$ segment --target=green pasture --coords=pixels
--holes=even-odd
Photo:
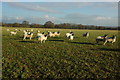
[[[33,79],[37,78],[42,79],[48,78],[57,79],[70,79],[91,78],[95,78],[99,79],[104,78],[109,78],[116,79],[120,76],[119,71],[119,66],[118,62],[120,57],[119,52],[118,46],[119,42],[118,43],[120,37],[117,30],[87,30],[67,29],[55,29],[35,28],[17,28],[3,27],[2,30],[2,63],[3,61],[2,70],[2,77],[10,79],[11,78],[17,78],[21,79],[22,78],[26,79],[33,78]],[[56,31],[60,31],[61,34],[60,37],[56,37],[52,38],[48,37],[46,43],[40,43],[38,42],[36,34],[37,34],[37,30],[41,30],[39,31],[44,32],[47,34],[47,31],[52,31],[50,32]],[[97,45],[95,40],[97,36],[102,36],[106,34],[110,37],[113,35],[117,35],[117,41],[112,45],[111,43],[107,43],[104,46],[102,42],[101,42]],[[18,31],[18,32],[15,36],[11,36],[9,31],[15,31],[15,29],[19,29],[23,30],[28,29],[28,30],[33,29],[34,36],[33,36],[32,40],[27,39],[23,41],[23,31]],[[71,31],[74,32],[75,36],[73,41],[69,41],[65,36],[66,33]],[[89,32],[90,34],[89,38],[82,37],[82,34],[86,32]],[[11,29],[8,31],[5,29]]]

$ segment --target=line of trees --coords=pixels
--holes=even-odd
[[[47,21],[44,25],[40,24],[33,24],[35,23],[29,24],[29,21],[24,21],[21,23],[3,23],[2,21],[1,25],[4,27],[22,27],[35,28],[53,28],[66,29],[85,29],[98,30],[120,30],[120,27],[107,27],[101,26],[89,25],[75,24],[68,23],[54,24],[53,22],[49,21]]]

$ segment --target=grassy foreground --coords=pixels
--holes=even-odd
[[[72,31],[75,33],[75,37],[73,41],[69,41],[65,36],[66,33],[70,31],[70,30],[70,29],[45,29],[33,28],[34,32],[34,38],[31,40],[28,39],[23,41],[23,32],[18,30],[18,34],[14,36],[10,36],[9,32],[14,30],[15,28],[11,28],[3,27],[2,32],[2,60],[3,64],[2,69],[2,77],[5,78],[26,78],[24,79],[33,78],[38,78],[42,79],[46,78],[61,79],[71,78],[75,79],[80,78],[99,78],[97,79],[104,78],[109,78],[116,79],[120,76],[119,73],[119,66],[118,62],[120,58],[118,46],[119,42],[118,43],[118,38],[120,38],[120,36],[118,36],[118,31],[106,30],[71,30]],[[60,37],[50,38],[45,42],[47,43],[38,43],[36,36],[37,30],[40,30],[41,32],[54,31],[58,31],[62,32]],[[104,43],[96,44],[95,39],[97,36],[101,36],[105,34],[109,34],[109,36],[116,35],[117,35],[117,43],[116,41],[113,45],[110,43],[105,44],[107,45],[101,45]],[[90,36],[91,37],[87,38],[82,37],[82,34],[86,32],[90,32]],[[30,30],[32,28],[16,28],[18,29],[28,29]],[[7,31],[6,29],[10,29],[10,31]]]

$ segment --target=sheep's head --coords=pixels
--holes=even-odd
[[[113,34],[112,39],[115,39],[116,37],[116,35],[114,35]]]
[[[49,35],[46,35],[48,34],[44,35],[46,37]]]
[[[41,33],[44,34],[44,33],[45,32]]]
[[[70,34],[73,34],[73,32],[70,32]]]
[[[107,38],[108,36],[108,34],[106,34],[105,33],[104,38]]]
[[[61,32],[58,31],[57,33],[59,34]]]

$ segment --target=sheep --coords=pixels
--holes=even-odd
[[[52,32],[48,31],[48,36],[53,37],[57,37],[55,36],[59,37],[60,36],[60,32],[59,31],[57,32]]]
[[[11,31],[10,34],[12,35],[16,35],[18,33],[15,31]]]
[[[53,36],[53,33],[49,31],[48,32],[48,36],[51,37]]]
[[[25,40],[28,36],[30,39],[30,41],[33,36],[33,33],[32,32],[28,32],[24,30],[24,36],[23,40]]]
[[[10,31],[8,28],[7,31]]]
[[[68,39],[69,37],[69,40],[73,40],[74,36],[74,34],[70,34],[72,35],[69,35]]]
[[[68,38],[71,34],[70,33],[66,33],[66,37]]]
[[[48,35],[51,37],[55,37],[55,36],[54,32],[49,32],[48,30]]]
[[[15,29],[15,31],[18,31],[18,29]]]
[[[98,43],[102,41],[103,42],[105,42],[105,38],[106,39],[108,35],[103,35],[105,36],[98,36],[96,39],[97,44]]]
[[[66,37],[68,38],[69,36],[73,34],[74,36],[74,33],[72,32],[68,33],[66,33]]]
[[[44,42],[44,44],[47,39],[47,35],[42,35],[38,37],[38,40],[42,42],[40,43]]]
[[[60,36],[60,32],[58,31],[59,32],[54,32],[54,36],[60,37],[58,36]]]
[[[111,37],[109,37],[105,39],[104,46],[107,42],[111,42],[113,44],[116,40],[116,36],[114,35]]]
[[[30,30],[33,32],[33,29]]]
[[[19,29],[19,31],[22,31],[22,29]]]
[[[41,31],[37,30],[38,33],[41,33],[39,32]]]
[[[87,33],[83,34],[83,38],[84,37],[88,38],[89,36],[89,32],[85,32]]]
[[[70,40],[73,40],[74,37],[74,33],[72,32],[68,33],[66,33],[66,37]]]
[[[40,37],[45,34],[43,33],[45,32],[41,33],[40,32],[36,34],[38,35],[36,36]]]

